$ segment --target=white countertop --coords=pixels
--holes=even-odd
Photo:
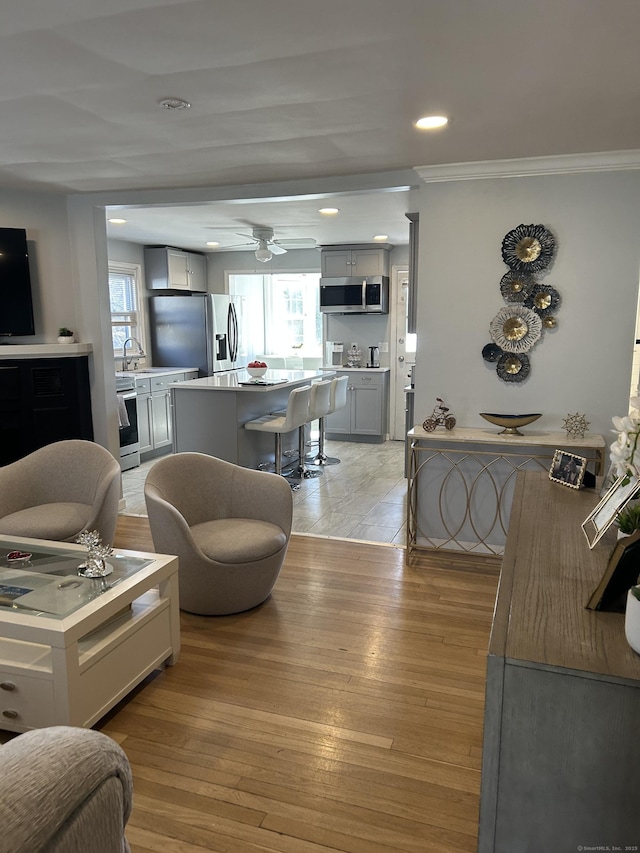
[[[144,379],[169,375],[177,373],[183,373],[195,370],[198,371],[197,367],[160,367],[156,368],[141,368],[123,371],[115,371],[116,378],[129,377]]]
[[[45,357],[65,357],[83,355],[91,353],[93,350],[92,344],[84,343],[61,344],[53,343],[48,343],[44,344],[4,344],[0,345],[0,359],[15,359]]]
[[[362,367],[358,368],[345,366],[334,366],[324,366],[319,369],[326,372],[328,370],[342,373],[346,372],[361,373],[379,373],[390,372],[390,367],[380,367],[374,368]]]
[[[172,387],[186,391],[209,390],[214,391],[267,392],[279,388],[302,384],[327,377],[327,372],[322,370],[292,370],[268,369],[265,375],[260,381],[275,382],[271,385],[254,384],[250,375],[246,370],[240,369],[220,373],[183,383],[178,383]],[[240,383],[252,383],[247,385]]]

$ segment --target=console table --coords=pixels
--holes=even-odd
[[[591,551],[580,525],[599,500],[596,490],[574,490],[550,481],[544,473],[528,472],[518,473],[488,655],[478,853],[538,853],[542,851],[635,850],[640,843],[640,812],[637,795],[640,748],[637,731],[640,714],[640,658],[625,641],[623,614],[586,610],[585,605],[603,574],[616,537],[611,529]]]
[[[517,471],[525,470],[549,470],[555,449],[563,449],[589,459],[588,469],[597,476],[603,473],[605,442],[601,435],[591,435],[578,439],[568,439],[565,433],[539,433],[529,432],[525,435],[504,435],[491,430],[474,428],[458,428],[428,432],[417,426],[408,431],[409,455],[407,521],[407,560],[414,550],[440,549],[499,555],[503,553]]]
[[[55,725],[90,727],[156,668],[177,662],[180,646],[178,582],[178,562],[177,557],[118,550],[108,560],[114,571],[103,580],[79,578],[76,569],[88,552],[83,547],[73,544],[0,536],[0,728],[15,732]],[[15,549],[33,554],[29,561],[18,563],[8,561],[8,554]]]

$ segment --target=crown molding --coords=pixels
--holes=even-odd
[[[549,156],[515,159],[480,161],[415,167],[414,170],[425,183],[550,175],[572,174],[640,169],[640,149],[619,151]]]

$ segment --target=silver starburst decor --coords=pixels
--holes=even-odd
[[[583,438],[588,429],[590,422],[587,421],[584,414],[577,413],[573,414],[568,414],[563,421],[563,428],[567,432],[567,437],[574,438]]]
[[[78,575],[89,578],[103,578],[112,573],[112,567],[106,562],[106,558],[114,553],[110,545],[103,545],[98,531],[83,531],[76,539],[77,543],[83,545],[87,548],[88,554],[86,560],[77,568]]]

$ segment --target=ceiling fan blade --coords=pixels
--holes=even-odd
[[[268,247],[271,252],[276,255],[281,254],[287,253],[287,249],[286,249],[274,242],[268,242]]]

